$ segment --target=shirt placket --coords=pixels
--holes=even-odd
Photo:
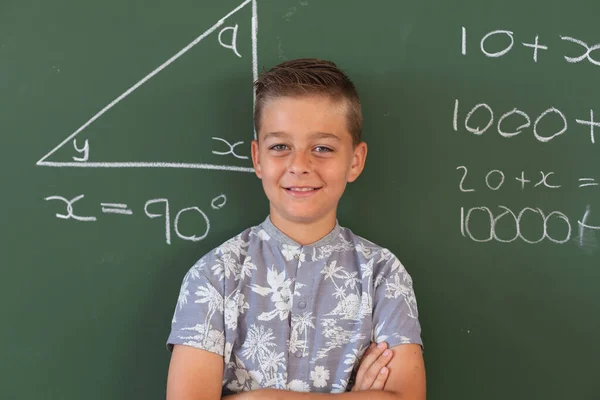
[[[291,316],[301,316],[312,308],[312,283],[314,278],[313,263],[308,261],[309,253],[307,248],[302,247],[298,253],[292,257],[296,266],[296,273],[295,286],[299,283],[305,285],[296,290],[301,294],[300,296],[292,295],[292,301]],[[288,373],[288,377],[293,377],[308,383],[309,365],[309,360],[310,352],[303,347],[289,354],[289,362],[290,369],[293,369],[293,373]],[[304,333],[301,329],[298,333],[299,338],[306,341],[306,347],[309,347],[313,337],[312,332],[312,328],[307,329],[307,337],[304,337]],[[292,329],[290,329],[290,337],[287,339],[291,340]]]

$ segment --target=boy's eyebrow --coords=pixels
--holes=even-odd
[[[271,132],[266,134],[265,135],[263,139],[264,140],[266,140],[270,138],[274,138],[289,137],[289,136],[287,133],[283,132]]]
[[[331,139],[337,141],[341,141],[339,137],[336,135],[331,133],[323,132],[316,132],[313,136],[320,139]]]
[[[339,137],[336,135],[331,133],[323,132],[316,132],[311,135],[315,138],[322,139],[331,139],[337,141],[341,141]],[[285,132],[272,132],[265,134],[263,140],[266,140],[270,138],[275,138],[290,137],[291,135]]]

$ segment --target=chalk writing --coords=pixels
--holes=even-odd
[[[539,187],[537,186],[543,185],[548,188],[559,188],[562,186],[560,185],[552,185],[547,182],[548,177],[554,175],[554,172],[550,172],[546,174],[542,171],[540,171],[542,177],[540,181],[533,186],[535,187]]]
[[[594,178],[581,178],[577,180],[580,182],[579,188],[585,187],[592,186],[597,186],[599,185],[595,180]]]
[[[520,177],[515,177],[515,179],[520,182],[521,182],[521,189],[524,190],[525,186],[526,183],[530,183],[531,181],[526,179],[525,177],[525,173],[523,170]]]
[[[85,197],[82,193],[81,195],[77,196],[70,200],[60,196],[50,196],[43,199],[47,201],[54,200],[58,200],[62,201],[66,204],[67,208],[67,214],[63,214],[57,213],[55,217],[62,219],[73,219],[79,221],[85,222],[96,221],[96,217],[91,216],[85,217],[79,216],[74,214],[73,208],[73,204],[83,198]]]
[[[477,207],[472,207],[465,211],[465,207],[460,207],[460,231],[462,236],[475,242],[482,243],[494,241],[502,243],[511,243],[520,240],[529,244],[537,244],[546,240],[556,244],[566,244],[572,237],[572,225],[569,218],[563,213],[559,211],[552,211],[546,215],[541,208],[525,207],[517,214],[504,205],[497,205],[501,212],[496,217],[490,208],[481,206]],[[593,240],[586,240],[587,231],[600,231],[600,226],[588,224],[591,214],[591,207],[587,205],[583,217],[577,221],[579,229],[579,236],[575,239],[581,248],[587,243],[593,243]],[[541,234],[537,237],[527,237],[523,234],[522,219],[528,213],[538,217]],[[498,224],[503,217],[510,218],[511,226],[514,231],[512,237],[503,238],[498,235],[497,228]],[[472,231],[472,219],[476,212],[483,216],[482,222],[485,228],[485,234],[477,238]],[[559,232],[551,234],[549,226],[550,221],[554,221],[553,228]]]
[[[223,194],[221,194],[213,199],[211,203],[211,207],[216,210],[221,209],[226,204],[227,200],[225,195]]]
[[[514,48],[515,40],[515,32],[507,30],[493,30],[483,36],[479,43],[480,50],[486,57],[493,58],[499,58],[509,53]],[[584,53],[575,57],[564,55],[564,59],[569,63],[579,63],[585,60],[596,66],[600,66],[600,62],[592,57],[592,53],[600,49],[600,43],[593,45],[589,45],[582,40],[569,36],[558,35],[562,41],[572,43],[578,46]],[[533,59],[534,63],[538,63],[538,58],[539,50],[548,51],[548,46],[540,44],[539,35],[536,34],[534,43],[530,43],[522,42],[521,44],[525,47],[533,49]],[[461,54],[466,57],[468,50],[468,38],[467,27],[461,26]],[[496,37],[500,37],[507,42],[500,50],[496,51],[489,50],[488,40]]]
[[[549,107],[536,118],[533,124],[533,134],[538,141],[544,143],[549,142],[559,136],[563,135],[568,130],[568,120],[564,113],[555,107]],[[514,107],[513,109],[505,113],[500,117],[495,125],[498,133],[505,138],[512,138],[522,133],[524,129],[530,128],[532,126],[530,117],[527,113]],[[467,114],[464,120],[464,126],[466,131],[478,136],[482,135],[490,128],[494,126],[495,116],[493,109],[488,105],[484,103],[478,103]],[[594,127],[600,127],[600,122],[594,121],[593,109],[591,111],[590,121],[577,119],[575,120],[578,124],[590,126],[591,143],[595,145],[594,134]],[[560,129],[553,132],[540,132],[539,124],[547,118],[558,122]],[[471,125],[470,121],[474,114],[481,109],[488,120],[486,124],[483,128],[479,126],[475,127]],[[460,101],[455,98],[453,113],[452,127],[454,131],[459,132],[460,108]],[[512,132],[507,131],[504,127],[505,121],[510,117],[515,120],[521,119],[521,124]]]
[[[595,44],[597,45],[590,46],[586,43],[578,39],[572,37],[564,36],[560,36],[561,40],[570,42],[575,43],[581,46],[585,49],[585,53],[578,57],[570,57],[564,56],[565,60],[570,63],[578,63],[586,59],[591,63],[597,66],[600,66],[600,62],[596,60],[591,57],[591,53],[599,49],[600,49],[600,44]]]
[[[171,244],[172,231],[171,222],[176,236],[183,240],[197,242],[206,238],[210,230],[210,220],[207,214],[203,210],[196,206],[187,207],[180,210],[176,213],[173,221],[171,221],[171,210],[168,198],[157,198],[148,200],[144,205],[144,214],[151,219],[164,217],[165,233],[165,240],[167,244]],[[60,196],[50,196],[45,198],[46,201],[55,200],[60,200],[66,204],[67,214],[56,213],[56,217],[65,220],[70,219],[78,221],[87,222],[97,221],[97,217],[91,216],[83,217],[75,214],[73,208],[74,204],[85,196],[82,194],[70,200]],[[202,221],[202,227],[199,234],[195,233],[191,234],[183,234],[179,226],[180,221],[185,214],[196,214],[200,216]],[[131,216],[134,212],[124,203],[100,203],[102,213],[107,214],[114,214]],[[227,202],[226,194],[221,194],[212,199],[211,204],[211,208],[217,210],[222,209]],[[162,206],[162,210],[159,213],[157,209]]]
[[[230,154],[237,158],[242,159],[248,159],[248,157],[246,156],[241,156],[235,153],[235,148],[239,145],[243,144],[244,142],[243,141],[239,141],[233,144],[230,144],[227,140],[217,137],[212,137],[213,140],[217,140],[222,142],[226,144],[229,148],[229,150],[225,152],[212,151],[213,154],[220,155],[226,155]]]
[[[514,42],[513,32],[504,30],[497,30],[488,33],[481,39],[480,46],[482,53],[489,57],[494,58],[500,57],[507,53],[513,48]],[[509,39],[509,43],[503,50],[493,53],[486,51],[485,47],[485,43],[487,39],[498,34],[506,35]]]
[[[589,125],[590,127],[590,131],[591,141],[593,145],[595,142],[595,138],[594,127],[600,127],[600,122],[596,122],[594,119],[594,115],[593,110],[590,110],[590,120],[584,120],[576,119],[576,122],[583,125]]]
[[[467,167],[463,166],[460,166],[456,168],[458,169],[463,169],[464,171],[464,173],[459,184],[459,189],[463,192],[473,192],[476,190],[474,189],[464,189],[463,184],[465,179],[466,179],[468,172]]]
[[[588,204],[581,220],[578,220],[579,230],[579,244],[582,248],[585,242],[584,238],[586,234],[586,230],[594,230],[592,231],[600,230],[600,226],[595,226],[589,225],[588,226],[587,221],[590,216],[591,212],[591,208]]]
[[[184,208],[178,211],[173,222],[173,227],[176,235],[183,240],[196,242],[206,238],[210,230],[210,221],[207,215],[199,207],[193,206],[191,207]],[[162,217],[164,217],[165,225],[165,239],[167,244],[171,245],[171,228],[170,207],[168,199],[163,198],[154,199],[148,200],[144,206],[145,214],[152,219]],[[185,235],[180,232],[179,223],[181,217],[185,212],[196,211],[196,213],[200,214],[203,219],[205,227],[204,232],[199,236],[193,235]],[[149,211],[149,206],[162,203],[164,207],[164,213],[157,214]],[[211,201],[211,205],[215,203],[218,200],[225,199],[226,201],[225,195],[221,195]]]
[[[186,240],[197,242],[203,239],[208,235],[210,228],[210,222],[206,214],[202,210],[197,207],[190,207],[182,209],[178,212],[174,221],[174,229],[179,238]],[[180,233],[178,225],[180,217],[184,212],[195,211],[198,213],[200,213],[203,218],[206,225],[206,229],[204,233],[200,236],[190,235],[192,236],[186,236]]]
[[[505,184],[505,175],[503,171],[495,169],[487,172],[485,179],[485,183],[488,188],[493,191],[499,190]],[[561,188],[562,185],[553,184],[549,182],[550,177],[554,176],[555,172],[549,172],[539,171],[541,175],[541,179],[536,183],[535,183],[533,188],[541,186],[552,189],[556,189]],[[477,189],[465,189],[465,183],[468,173],[468,168],[463,165],[458,167],[455,169],[463,171],[459,184],[459,190],[462,192],[475,192]],[[514,179],[521,183],[521,189],[524,189],[526,183],[531,183],[531,180],[526,179],[525,175],[525,171],[521,171],[521,176]],[[492,183],[494,179],[496,179],[496,183]]]
[[[460,234],[471,241],[479,243],[493,242],[508,243],[519,241],[529,244],[548,242],[558,244],[568,243],[572,239],[581,247],[589,245],[597,246],[592,233],[600,229],[600,223],[590,223],[591,208],[588,204],[582,218],[577,221],[580,236],[573,239],[573,220],[559,210],[544,210],[538,207],[524,207],[514,211],[505,205],[498,205],[497,208],[482,206],[460,207]],[[595,145],[595,132],[600,126],[600,121],[596,121],[593,109],[589,109],[589,116],[569,115],[557,107],[552,105],[533,115],[517,107],[509,107],[499,110],[484,101],[474,101],[466,107],[459,98],[454,98],[452,117],[452,128],[454,132],[464,132],[473,137],[484,137],[496,132],[502,138],[511,139],[519,136],[532,135],[539,144],[565,140],[573,130],[586,133],[584,137],[572,135],[573,140],[587,141],[588,131],[591,144]],[[559,63],[565,61],[571,64],[584,63],[600,66],[600,44],[591,45],[586,41],[571,36],[557,35],[561,40],[550,46],[538,33],[528,38],[522,38],[512,30],[496,29],[481,34],[474,39],[466,26],[461,26],[460,53],[463,57],[482,55],[490,59],[505,57],[512,52],[516,58],[515,48],[522,46],[531,52],[534,65],[553,60],[545,54],[559,53]],[[512,190],[517,184],[521,191],[527,188],[533,190],[556,191],[562,188],[578,188],[588,190],[599,186],[598,177],[582,175],[578,178],[565,178],[566,174],[549,170],[523,171],[513,176],[498,168],[485,171],[474,180],[472,172],[465,163],[455,168],[459,173],[457,181],[459,191],[468,195],[472,199],[478,197],[480,190],[491,191]]]
[[[560,211],[552,211],[547,215],[539,208],[525,207],[517,215],[507,207],[500,205],[497,207],[504,211],[495,217],[493,213],[488,207],[474,207],[470,208],[465,212],[465,208],[461,206],[460,213],[460,230],[463,237],[467,237],[473,241],[481,243],[495,240],[502,243],[511,243],[519,239],[529,244],[538,244],[546,239],[557,244],[564,244],[570,240],[572,231],[571,224],[568,217]],[[525,237],[521,225],[522,218],[528,212],[539,216],[540,224],[542,228],[542,233],[540,237],[535,239]],[[489,233],[484,237],[475,237],[471,230],[471,217],[474,212],[479,212],[483,213],[486,226],[489,226]],[[507,238],[500,238],[496,230],[497,225],[501,218],[509,215],[514,223],[515,233],[513,237]],[[553,217],[559,221],[563,222],[567,229],[562,238],[558,238],[551,236],[548,227],[548,223]]]
[[[523,42],[522,45],[526,47],[529,47],[534,49],[533,55],[533,59],[535,63],[537,63],[538,55],[538,50],[540,49],[544,50],[548,50],[548,46],[540,45],[539,42],[539,37],[537,34],[535,37],[535,42],[533,43],[527,43]]]
[[[253,168],[234,165],[205,163],[159,162],[88,162],[89,148],[87,141],[83,148],[78,148],[75,143],[74,138],[115,106],[189,51],[224,25],[227,20],[246,6],[251,5],[251,35],[252,57],[252,76],[254,82],[258,77],[258,54],[257,50],[258,34],[258,23],[257,0],[245,0],[196,38],[113,100],[90,118],[49,152],[36,162],[37,166],[61,168],[169,168],[223,170],[245,172],[254,172]],[[238,57],[242,57],[237,48],[237,33],[238,25],[225,27],[220,30],[217,38],[222,47],[232,50]],[[73,157],[73,161],[63,162],[49,160],[57,151],[72,140],[76,151],[84,155],[80,157]],[[232,39],[231,44],[224,43],[223,34],[230,30],[232,31]],[[235,158],[247,159],[248,157],[236,155],[231,149],[225,154],[232,154]],[[253,101],[255,101],[255,94],[253,89]],[[256,138],[256,131],[253,136]]]
[[[132,215],[133,214],[132,210],[128,209],[127,208],[127,204],[113,203],[101,203],[102,211],[103,213],[110,214]]]
[[[241,54],[238,52],[236,43],[237,39],[237,34],[238,26],[237,24],[233,27],[226,27],[222,29],[219,33],[218,38],[219,43],[225,48],[233,50],[236,55],[240,58],[242,58]],[[228,30],[232,30],[232,40],[231,44],[227,44],[223,43],[222,37],[223,33]]]
[[[505,176],[503,172],[499,170],[492,170],[486,174],[485,181],[488,188],[495,191],[499,189],[503,184],[505,179]],[[490,178],[492,174],[496,174],[499,175],[499,182],[494,187],[490,182]]]
[[[165,235],[167,244],[171,244],[170,213],[169,204],[168,199],[162,198],[153,199],[149,200],[145,203],[144,208],[145,213],[148,217],[152,219],[161,217],[165,216]],[[158,204],[160,203],[164,203],[164,210],[165,208],[164,214],[157,214],[149,212],[148,207],[154,204]]]
[[[78,148],[76,143],[76,139],[73,140],[73,145],[76,151],[81,153],[84,155],[81,157],[72,157],[74,161],[79,161],[84,162],[88,160],[89,156],[89,143],[87,139],[85,140],[84,147],[82,148]]]
[[[495,169],[487,172],[485,176],[485,184],[491,191],[497,191],[505,185],[505,173],[501,170]],[[540,174],[540,179],[532,186],[535,188],[542,187],[550,189],[558,189],[564,186],[553,179],[557,179],[555,172],[551,171],[550,172],[538,171]],[[471,187],[467,189],[467,177],[469,173],[467,166],[461,165],[456,168],[456,170],[461,170],[462,172],[458,186],[460,191],[465,193],[470,192],[474,192],[477,190]],[[578,178],[578,188],[595,186],[599,186],[599,183],[593,178],[585,177],[587,178]],[[521,189],[524,191],[526,184],[533,182],[529,179],[527,179],[525,171],[521,171],[521,175],[513,178],[520,183]],[[495,179],[497,183],[493,183]]]

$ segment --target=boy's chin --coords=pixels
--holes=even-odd
[[[304,210],[296,212],[292,211],[289,211],[283,214],[281,213],[277,213],[278,217],[283,219],[291,223],[301,224],[303,225],[312,224],[321,221],[326,217],[327,213],[319,212],[309,212]]]

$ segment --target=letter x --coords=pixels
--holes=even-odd
[[[222,155],[226,155],[231,154],[235,157],[239,159],[248,159],[248,157],[246,156],[241,156],[235,153],[235,148],[239,145],[245,143],[242,141],[237,142],[232,145],[227,140],[220,138],[216,137],[212,137],[212,139],[221,141],[225,143],[225,144],[229,146],[229,151],[225,152],[218,152],[213,150],[212,152],[213,154]]]
[[[78,216],[73,214],[73,204],[85,196],[82,194],[78,196],[70,200],[70,201],[63,197],[59,196],[50,196],[45,198],[46,201],[53,200],[60,200],[65,202],[67,206],[67,214],[61,214],[57,213],[56,216],[57,218],[66,219],[70,219],[72,218],[76,220],[85,222],[92,221],[96,221],[96,217],[84,217]]]
[[[597,66],[600,66],[600,62],[592,58],[590,54],[594,51],[600,49],[600,44],[597,44],[591,47],[584,42],[580,40],[571,37],[565,36],[560,36],[561,39],[567,41],[572,42],[578,44],[582,46],[586,49],[586,53],[578,57],[570,57],[564,56],[565,60],[571,63],[577,63],[587,58],[591,63]]]

